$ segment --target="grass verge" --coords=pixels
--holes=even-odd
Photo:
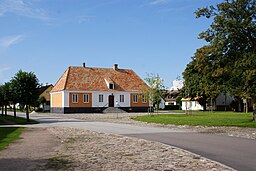
[[[256,128],[256,122],[252,122],[252,115],[251,113],[247,113],[225,112],[192,112],[194,113],[190,115],[182,114],[166,114],[139,116],[132,119],[139,121],[151,123],[169,124],[180,125],[202,126],[230,126],[245,127],[249,127]]]
[[[21,125],[32,124],[36,124],[40,123],[34,120],[31,120],[31,118],[28,122],[25,118],[18,117],[14,118],[13,116],[6,115],[8,116],[2,115],[0,117],[0,125],[12,125],[16,124]]]
[[[2,150],[7,147],[10,143],[19,138],[22,132],[22,130],[25,128],[11,127],[0,127],[0,150]]]

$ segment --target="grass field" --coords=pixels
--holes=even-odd
[[[7,147],[10,143],[19,138],[22,132],[23,128],[11,127],[1,127],[0,130],[0,150],[2,150]]]
[[[252,122],[252,113],[246,113],[226,112],[192,112],[194,113],[190,115],[182,114],[164,114],[140,116],[132,119],[139,121],[151,123],[170,124],[180,125],[205,126],[232,126],[245,127],[249,127],[256,128],[256,122]]]

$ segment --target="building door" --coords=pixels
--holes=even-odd
[[[114,107],[114,95],[109,95],[109,107]]]

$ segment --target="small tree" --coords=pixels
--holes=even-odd
[[[150,90],[146,93],[149,95],[147,95],[149,99],[153,104],[154,105],[156,106],[157,110],[158,110],[160,102],[161,102],[161,99],[164,92],[163,91],[165,88],[163,78],[162,80],[158,74],[149,73],[151,74],[147,73],[147,78],[145,78],[146,83],[147,83],[150,88]]]
[[[29,120],[29,107],[35,103],[39,97],[39,93],[37,88],[39,85],[38,80],[36,76],[33,72],[24,72],[21,70],[19,70],[12,79],[14,82],[14,86],[16,87],[17,95],[19,99],[19,103],[24,104],[26,107],[26,115],[28,122]]]

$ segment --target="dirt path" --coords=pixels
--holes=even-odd
[[[47,129],[43,128],[26,128],[22,135],[20,139],[11,144],[8,148],[2,151],[0,151],[0,162],[1,170],[7,171],[20,170],[44,170],[44,167],[50,157],[54,155],[54,153],[55,149],[58,144],[56,139],[53,135],[49,133]]]

